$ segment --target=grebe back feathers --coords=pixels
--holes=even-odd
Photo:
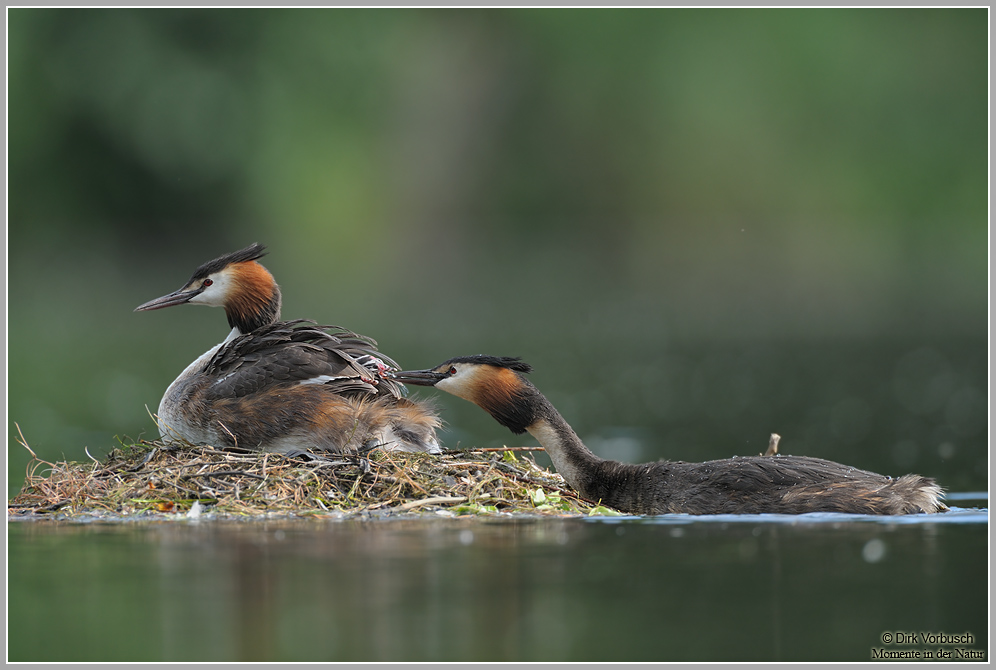
[[[232,446],[287,453],[312,451],[354,451],[376,447],[435,453],[441,451],[434,433],[440,422],[430,405],[405,399],[403,386],[385,375],[389,369],[398,369],[395,362],[377,351],[376,341],[336,326],[320,326],[309,320],[280,321],[281,291],[270,273],[256,261],[266,253],[262,245],[254,244],[201,265],[181,289],[139,306],[135,311],[148,311],[187,303],[223,307],[232,330],[226,339],[192,362],[168,388],[160,404],[157,421],[165,441]]]

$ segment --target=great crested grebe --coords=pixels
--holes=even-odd
[[[943,490],[932,480],[916,475],[905,475],[896,479],[819,458],[775,455],[741,457],[697,463],[662,461],[644,464],[628,464],[601,459],[589,450],[545,396],[521,374],[531,372],[532,367],[516,358],[479,355],[454,358],[432,369],[391,373],[396,380],[409,384],[432,386],[477,404],[516,435],[527,431],[542,445],[565,480],[586,499],[634,514],[727,514],[837,512],[885,515],[943,511],[947,509],[939,500]]]
[[[181,289],[137,307],[135,311],[156,310],[184,303],[224,307],[231,330],[226,339],[193,361],[167,389],[160,403],[157,420],[164,441],[236,447],[291,454],[315,451],[354,452],[377,448],[435,453],[442,451],[434,434],[440,419],[427,404],[405,399],[403,386],[384,375],[396,363],[377,351],[375,341],[336,326],[320,326],[309,320],[280,321],[281,293],[273,277],[257,260],[265,254],[265,246],[254,244],[201,265]]]

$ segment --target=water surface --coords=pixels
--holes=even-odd
[[[588,519],[535,517],[450,518],[431,514],[409,519],[287,520],[240,522],[177,519],[119,523],[9,522],[9,661],[869,661],[873,649],[921,649],[923,644],[883,644],[883,635],[898,632],[972,634],[972,645],[945,645],[945,649],[985,650],[988,644],[987,575],[987,510],[965,506],[946,514],[887,518],[834,514],[697,517],[674,515]]]

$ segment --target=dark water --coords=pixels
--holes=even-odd
[[[425,518],[389,520],[221,522],[208,519],[118,523],[18,522],[8,523],[8,660],[14,661],[870,661],[875,650],[985,651],[988,647],[988,514],[983,500],[949,500],[956,507],[946,515],[886,518],[841,515],[611,518]],[[967,641],[928,643],[923,634],[971,634]],[[883,642],[898,633],[918,635],[916,642]]]

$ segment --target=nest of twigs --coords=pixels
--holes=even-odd
[[[104,462],[49,462],[40,459],[22,442],[32,455],[21,492],[8,503],[8,516],[101,517],[123,518],[171,515],[234,517],[388,515],[425,512],[449,515],[529,513],[568,515],[614,514],[611,510],[578,497],[557,474],[538,466],[529,453],[533,448],[449,450],[440,456],[375,450],[363,455],[331,454],[320,458],[298,457],[205,446],[167,446],[160,442],[141,441],[114,449]]]

